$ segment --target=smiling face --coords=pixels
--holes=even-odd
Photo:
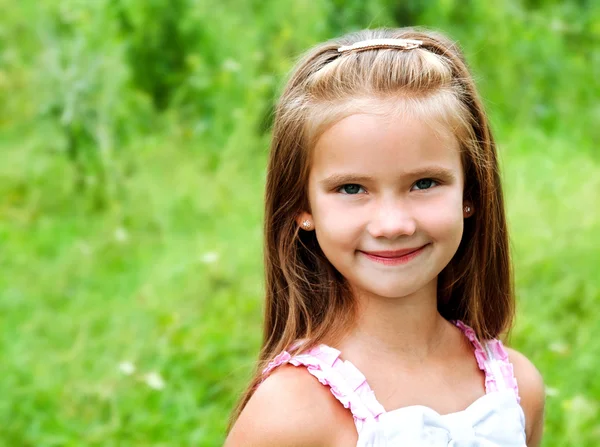
[[[342,274],[357,293],[390,298],[411,295],[425,287],[435,290],[437,276],[450,261],[457,250],[463,233],[463,189],[464,177],[458,141],[450,132],[439,130],[443,125],[437,125],[437,131],[418,117],[405,114],[360,113],[348,116],[327,129],[317,141],[312,153],[308,190],[311,213],[302,213],[299,222],[309,219],[313,224],[319,245],[331,264]]]

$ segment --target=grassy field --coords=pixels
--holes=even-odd
[[[548,387],[545,446],[600,446],[600,274],[600,177],[599,128],[600,12],[594,2],[508,1],[500,6],[485,2],[426,1],[422,2],[316,0],[311,2],[239,1],[226,5],[214,0],[61,2],[0,0],[0,158],[0,446],[214,446],[222,444],[228,414],[248,378],[260,343],[262,284],[262,199],[272,102],[295,58],[311,44],[363,26],[421,24],[444,30],[462,43],[490,112],[501,153],[517,281],[518,317],[510,342],[538,365]]]

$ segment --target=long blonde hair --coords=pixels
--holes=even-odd
[[[295,67],[277,105],[269,159],[265,201],[264,248],[266,287],[263,342],[256,371],[252,380],[232,415],[230,427],[237,418],[261,380],[261,371],[273,357],[299,339],[304,341],[297,351],[305,350],[326,340],[338,340],[354,321],[356,306],[346,282],[322,253],[313,232],[300,231],[295,219],[302,210],[310,211],[307,195],[307,188],[311,149],[319,135],[329,126],[351,113],[362,99],[399,97],[406,100],[424,116],[435,114],[449,125],[460,143],[465,179],[464,195],[473,205],[476,212],[470,219],[466,219],[462,241],[455,255],[438,278],[438,309],[445,318],[461,320],[472,327],[481,339],[495,338],[512,324],[514,301],[506,220],[495,146],[487,117],[462,54],[457,45],[439,33],[411,28],[365,30],[323,43],[310,50]],[[376,49],[340,54],[337,47],[375,38],[421,39],[422,47],[415,49]]]

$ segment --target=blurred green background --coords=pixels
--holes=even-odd
[[[222,443],[229,411],[248,380],[260,344],[262,287],[261,222],[265,165],[273,103],[294,61],[303,51],[322,40],[364,27],[422,25],[445,31],[463,46],[489,111],[501,154],[516,273],[519,315],[510,341],[539,367],[548,386],[545,446],[600,446],[600,149],[600,1],[511,0],[494,2],[467,0],[297,0],[0,0],[0,446],[216,446]]]

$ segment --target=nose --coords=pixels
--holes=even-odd
[[[416,229],[416,221],[409,207],[397,200],[390,199],[381,201],[369,221],[368,230],[371,235],[376,238],[381,238],[394,239],[403,236],[410,236],[414,234]]]

